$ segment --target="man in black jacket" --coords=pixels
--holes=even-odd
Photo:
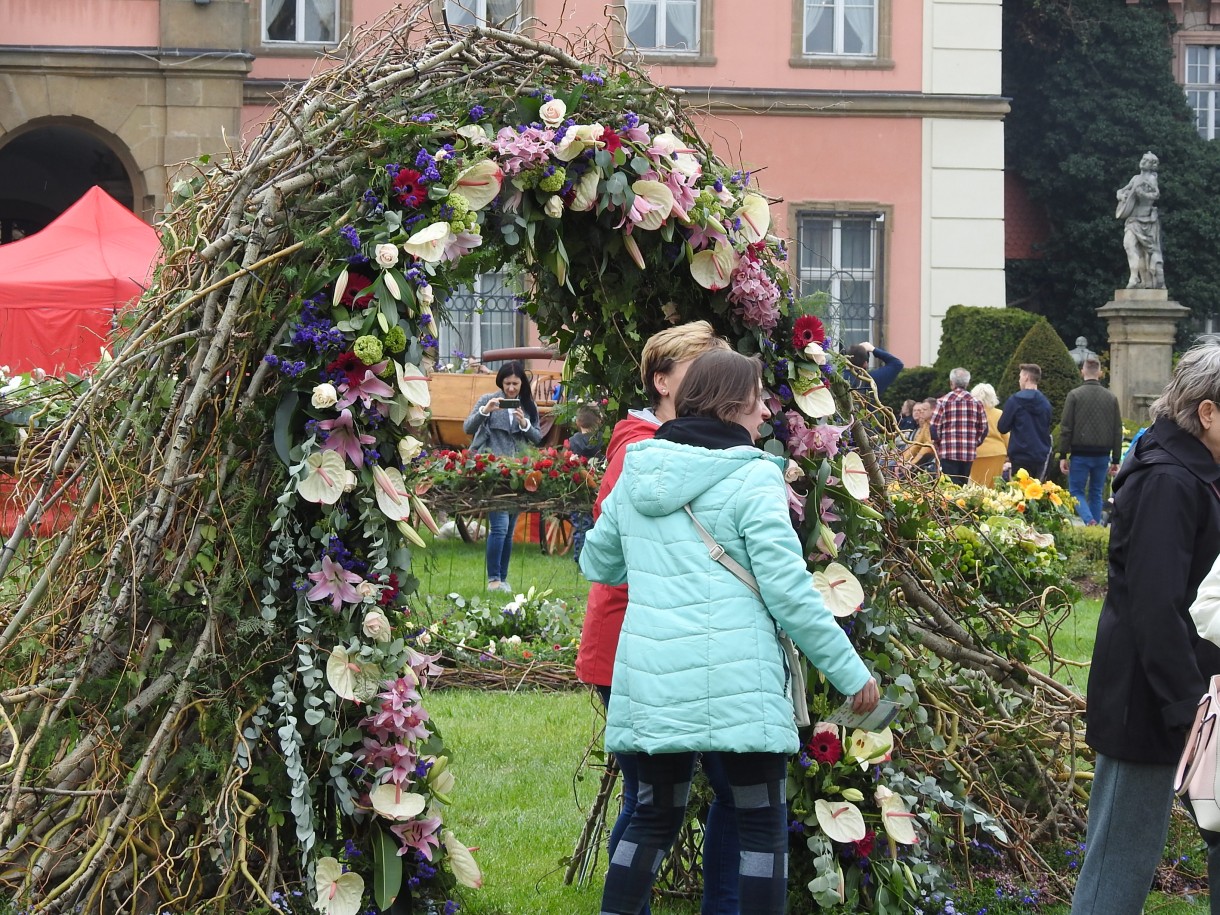
[[[1078,515],[1086,525],[1102,524],[1103,492],[1107,474],[1116,473],[1121,460],[1123,433],[1121,415],[1117,397],[1100,383],[1101,367],[1097,356],[1089,355],[1084,359],[1081,370],[1084,382],[1068,394],[1060,424],[1058,445],[1061,472],[1067,475],[1069,492],[1076,501]]]
[[[1097,753],[1090,798],[1086,852],[1073,900],[1072,915],[1140,915],[1165,844],[1173,801],[1174,772],[1198,703],[1211,675],[1220,673],[1220,648],[1200,638],[1187,610],[1220,549],[1220,345],[1195,347],[1182,358],[1169,385],[1150,409],[1154,422],[1117,475],[1110,541],[1108,590],[1098,625],[1088,684],[1086,741]],[[1212,887],[1220,887],[1220,834],[1202,832],[1208,847],[1209,877]]]

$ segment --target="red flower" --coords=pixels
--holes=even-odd
[[[825,337],[825,331],[822,322],[816,316],[802,316],[796,320],[793,333],[793,345],[798,350],[803,350],[811,343],[823,344]]]
[[[808,747],[809,755],[816,761],[832,765],[838,762],[842,757],[843,749],[836,730],[832,728],[825,728],[814,733],[809,742]]]
[[[349,274],[348,281],[344,292],[340,300],[340,305],[347,307],[366,307],[372,300],[372,291],[367,289],[372,285],[372,280],[362,274],[353,272]]]
[[[851,844],[856,855],[861,859],[867,859],[871,854],[874,848],[876,833],[872,830],[868,830],[862,839],[854,841]]]
[[[599,139],[604,145],[604,150],[612,154],[622,147],[622,141],[618,134],[610,128],[606,127],[602,132]]]
[[[327,373],[333,376],[341,372],[346,376],[346,383],[350,386],[358,385],[364,378],[368,368],[363,361],[352,352],[345,352],[328,365],[326,369]]]
[[[399,202],[405,206],[412,208],[418,208],[423,202],[426,197],[426,188],[420,183],[421,173],[415,170],[405,168],[399,170],[393,181],[393,189]]]

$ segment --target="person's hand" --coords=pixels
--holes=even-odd
[[[866,685],[851,698],[851,709],[858,714],[865,714],[874,710],[880,699],[879,687],[875,678],[870,678]]]
[[[875,348],[874,344],[868,341],[863,341],[860,345],[867,353],[871,354]]]
[[[519,407],[513,410],[513,414],[517,423],[522,429],[526,428],[527,420],[522,408]]]
[[[1117,474],[1120,465],[1112,462],[1109,466],[1109,475],[1113,476]]]
[[[1069,472],[1069,462],[1066,458],[1060,460],[1059,464],[1061,473],[1066,474]]]
[[[489,413],[501,409],[500,404],[501,397],[494,397],[489,400],[485,406],[485,408]]]

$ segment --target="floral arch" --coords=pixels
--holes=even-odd
[[[439,34],[421,5],[350,39],[343,64],[311,80],[245,151],[175,187],[157,284],[129,319],[121,349],[52,434],[30,444],[22,459],[36,488],[27,519],[67,491],[81,493],[77,521],[52,551],[21,559],[11,538],[0,563],[22,586],[0,638],[6,789],[0,817],[0,891],[31,911],[276,909],[278,895],[298,891],[336,915],[446,897],[454,884],[478,885],[478,865],[443,817],[452,783],[440,724],[427,718],[426,689],[438,667],[412,631],[410,557],[431,517],[417,479],[436,327],[448,297],[482,272],[510,264],[527,278],[526,310],[573,364],[571,384],[630,400],[638,388],[633,356],[648,335],[674,322],[706,317],[743,351],[762,355],[778,421],[764,447],[793,458],[802,472],[791,497],[825,594],[915,722],[898,740],[845,734],[842,779],[806,780],[794,769],[793,816],[807,833],[793,869],[822,906],[846,896],[916,900],[943,888],[936,859],[970,834],[1002,843],[1072,816],[1058,777],[1071,764],[1069,719],[1079,700],[991,636],[1013,619],[935,570],[915,534],[928,505],[891,500],[873,441],[890,435],[892,417],[870,410],[825,351],[819,322],[791,297],[782,243],[769,233],[768,202],[746,175],[718,161],[690,124],[678,98],[584,43],[567,51],[495,29]],[[866,821],[887,829],[893,851],[863,868],[839,852],[866,837]],[[1008,744],[1017,762],[1001,771],[985,758]],[[816,684],[809,698],[817,715],[828,713],[830,698]],[[998,739],[986,729],[1001,712],[1010,724]]]

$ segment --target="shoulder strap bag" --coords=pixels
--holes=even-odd
[[[1217,717],[1220,712],[1220,674],[1211,678],[1208,690],[1201,699],[1176,772],[1174,786],[1175,793],[1186,800],[1199,827],[1211,831],[1220,831],[1220,729],[1217,725]]]
[[[789,695],[793,708],[795,725],[804,727],[810,724],[808,704],[806,697],[806,673],[804,661],[795,645],[782,629],[776,624],[777,635],[781,649],[788,678]],[[729,555],[694,515],[688,503],[684,509],[692,521],[711,558],[725,567],[761,599],[761,595],[754,575]]]

